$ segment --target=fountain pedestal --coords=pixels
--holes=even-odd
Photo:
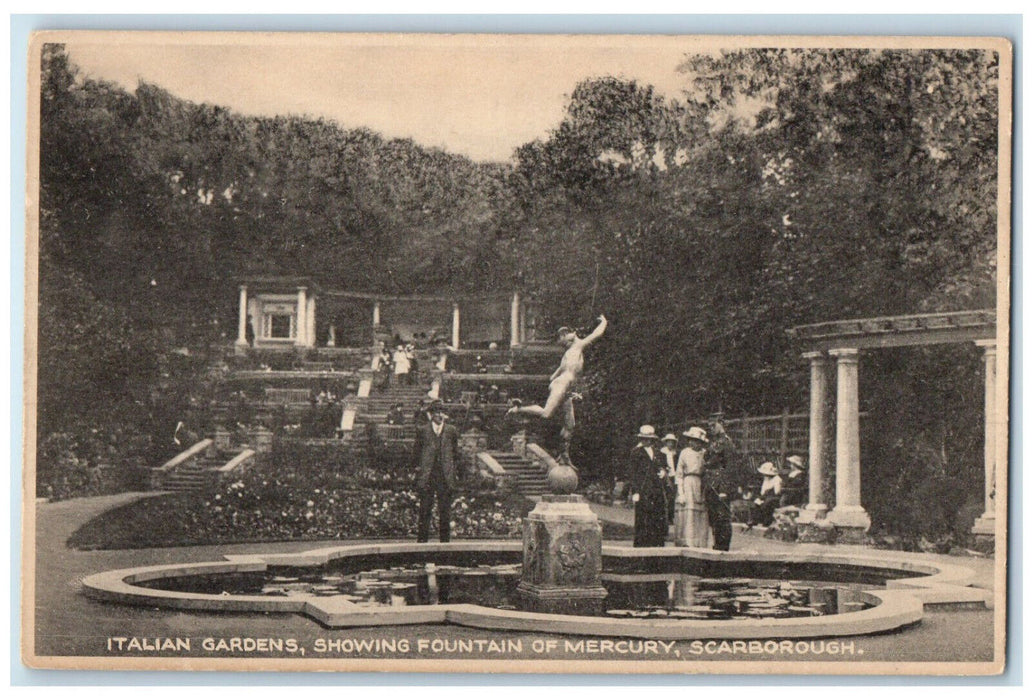
[[[523,561],[522,578],[518,588],[522,607],[533,612],[576,614],[594,614],[601,612],[607,592],[600,582],[601,563],[602,529],[598,518],[583,497],[575,495],[545,495],[523,522]]]

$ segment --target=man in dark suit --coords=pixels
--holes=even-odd
[[[416,484],[420,499],[419,506],[417,542],[428,542],[433,506],[436,498],[439,518],[439,540],[447,543],[450,539],[450,513],[453,495],[462,476],[463,467],[459,452],[457,428],[445,422],[447,417],[441,402],[433,402],[430,408],[431,421],[417,428],[414,452],[414,468],[417,474]]]
[[[735,446],[722,425],[720,414],[711,417],[709,425],[709,442],[704,461],[703,483],[705,504],[714,541],[713,549],[721,551],[729,551],[732,537],[731,501],[729,495],[735,492],[731,481],[731,465],[735,452]]]
[[[629,471],[632,494],[631,498],[635,505],[634,534],[634,547],[663,547],[668,533],[668,498],[665,463],[662,461],[656,446],[657,436],[652,426],[643,425],[638,434],[639,442],[631,453]]]

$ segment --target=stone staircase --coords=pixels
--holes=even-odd
[[[379,436],[388,446],[412,446],[415,442],[416,430],[412,420],[417,402],[421,399],[426,399],[427,390],[422,384],[411,385],[392,386],[385,390],[376,392],[362,401],[360,410],[356,414],[351,441],[362,440],[366,433],[368,424],[375,425]],[[391,407],[398,403],[402,404],[406,420],[401,425],[386,425],[387,414]]]
[[[236,454],[219,451],[214,456],[201,455],[165,475],[162,484],[162,489],[180,493],[194,492],[203,490],[214,483],[218,477],[214,470],[224,466]]]
[[[513,452],[503,451],[489,451],[488,453],[504,470],[514,489],[523,495],[530,496],[546,494],[550,491],[545,472],[537,463]]]

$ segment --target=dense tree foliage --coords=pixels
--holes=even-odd
[[[168,347],[217,341],[234,317],[233,278],[245,274],[308,274],[367,291],[471,292],[517,283],[542,306],[544,324],[591,326],[601,311],[612,321],[605,341],[592,348],[577,448],[589,473],[606,474],[617,467],[638,423],[672,423],[718,410],[735,415],[804,409],[807,371],[784,329],[802,323],[863,316],[991,307],[996,286],[997,57],[990,51],[749,50],[686,56],[684,96],[665,99],[650,86],[607,76],[573,86],[565,116],[553,131],[516,149],[512,164],[482,164],[410,142],[300,116],[244,117],[217,106],[192,104],[145,83],[132,92],[79,77],[60,46],[48,46],[44,55],[42,114],[40,435],[83,417],[92,401],[116,407],[143,401],[154,386],[174,384],[159,357]],[[981,365],[974,347],[867,354],[862,361],[862,409],[872,409],[865,423],[865,500],[878,527],[943,533],[969,526],[958,515],[966,502],[981,497]]]
[[[504,180],[499,166],[481,164],[404,140],[389,141],[366,129],[346,131],[327,121],[284,116],[265,118],[243,117],[221,107],[188,103],[153,85],[142,84],[132,93],[104,82],[82,78],[60,45],[48,45],[44,50],[41,103],[41,193],[39,434],[42,438],[55,431],[90,434],[134,422],[140,431],[158,424],[166,450],[194,376],[177,376],[164,355],[175,346],[197,352],[226,336],[223,329],[233,324],[236,279],[247,274],[299,274],[337,281],[354,290],[464,292],[482,288],[506,273],[493,249],[495,203]],[[160,448],[136,459],[160,459]],[[485,277],[464,274],[471,269],[483,270]]]
[[[648,88],[607,79],[582,84],[574,91],[565,121],[547,138],[520,148],[514,179],[523,197],[513,248],[530,251],[521,274],[549,301],[557,324],[577,318],[587,327],[600,309],[613,318],[612,329],[591,360],[592,401],[586,401],[586,461],[596,466],[621,453],[638,422],[672,423],[720,409],[735,416],[805,409],[808,371],[784,331],[793,325],[835,319],[993,306],[995,297],[997,118],[997,57],[987,52],[829,51],[750,50],[689,57],[682,67],[687,79],[686,103],[656,99]],[[865,496],[877,527],[941,534],[967,527],[972,517],[962,506],[980,495],[980,361],[975,347],[869,353],[862,359],[862,410],[870,409],[864,434]]]

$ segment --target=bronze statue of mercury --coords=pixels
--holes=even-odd
[[[551,419],[561,407],[563,412],[561,434],[563,445],[558,461],[563,464],[570,465],[569,446],[575,423],[573,400],[581,398],[573,389],[584,368],[584,349],[604,334],[607,324],[605,317],[601,314],[598,318],[599,323],[593,331],[582,339],[573,329],[566,327],[559,328],[558,337],[560,343],[567,346],[559,365],[550,377],[549,396],[544,406],[534,405],[523,406],[518,399],[514,399],[513,404],[506,415],[521,413]]]

